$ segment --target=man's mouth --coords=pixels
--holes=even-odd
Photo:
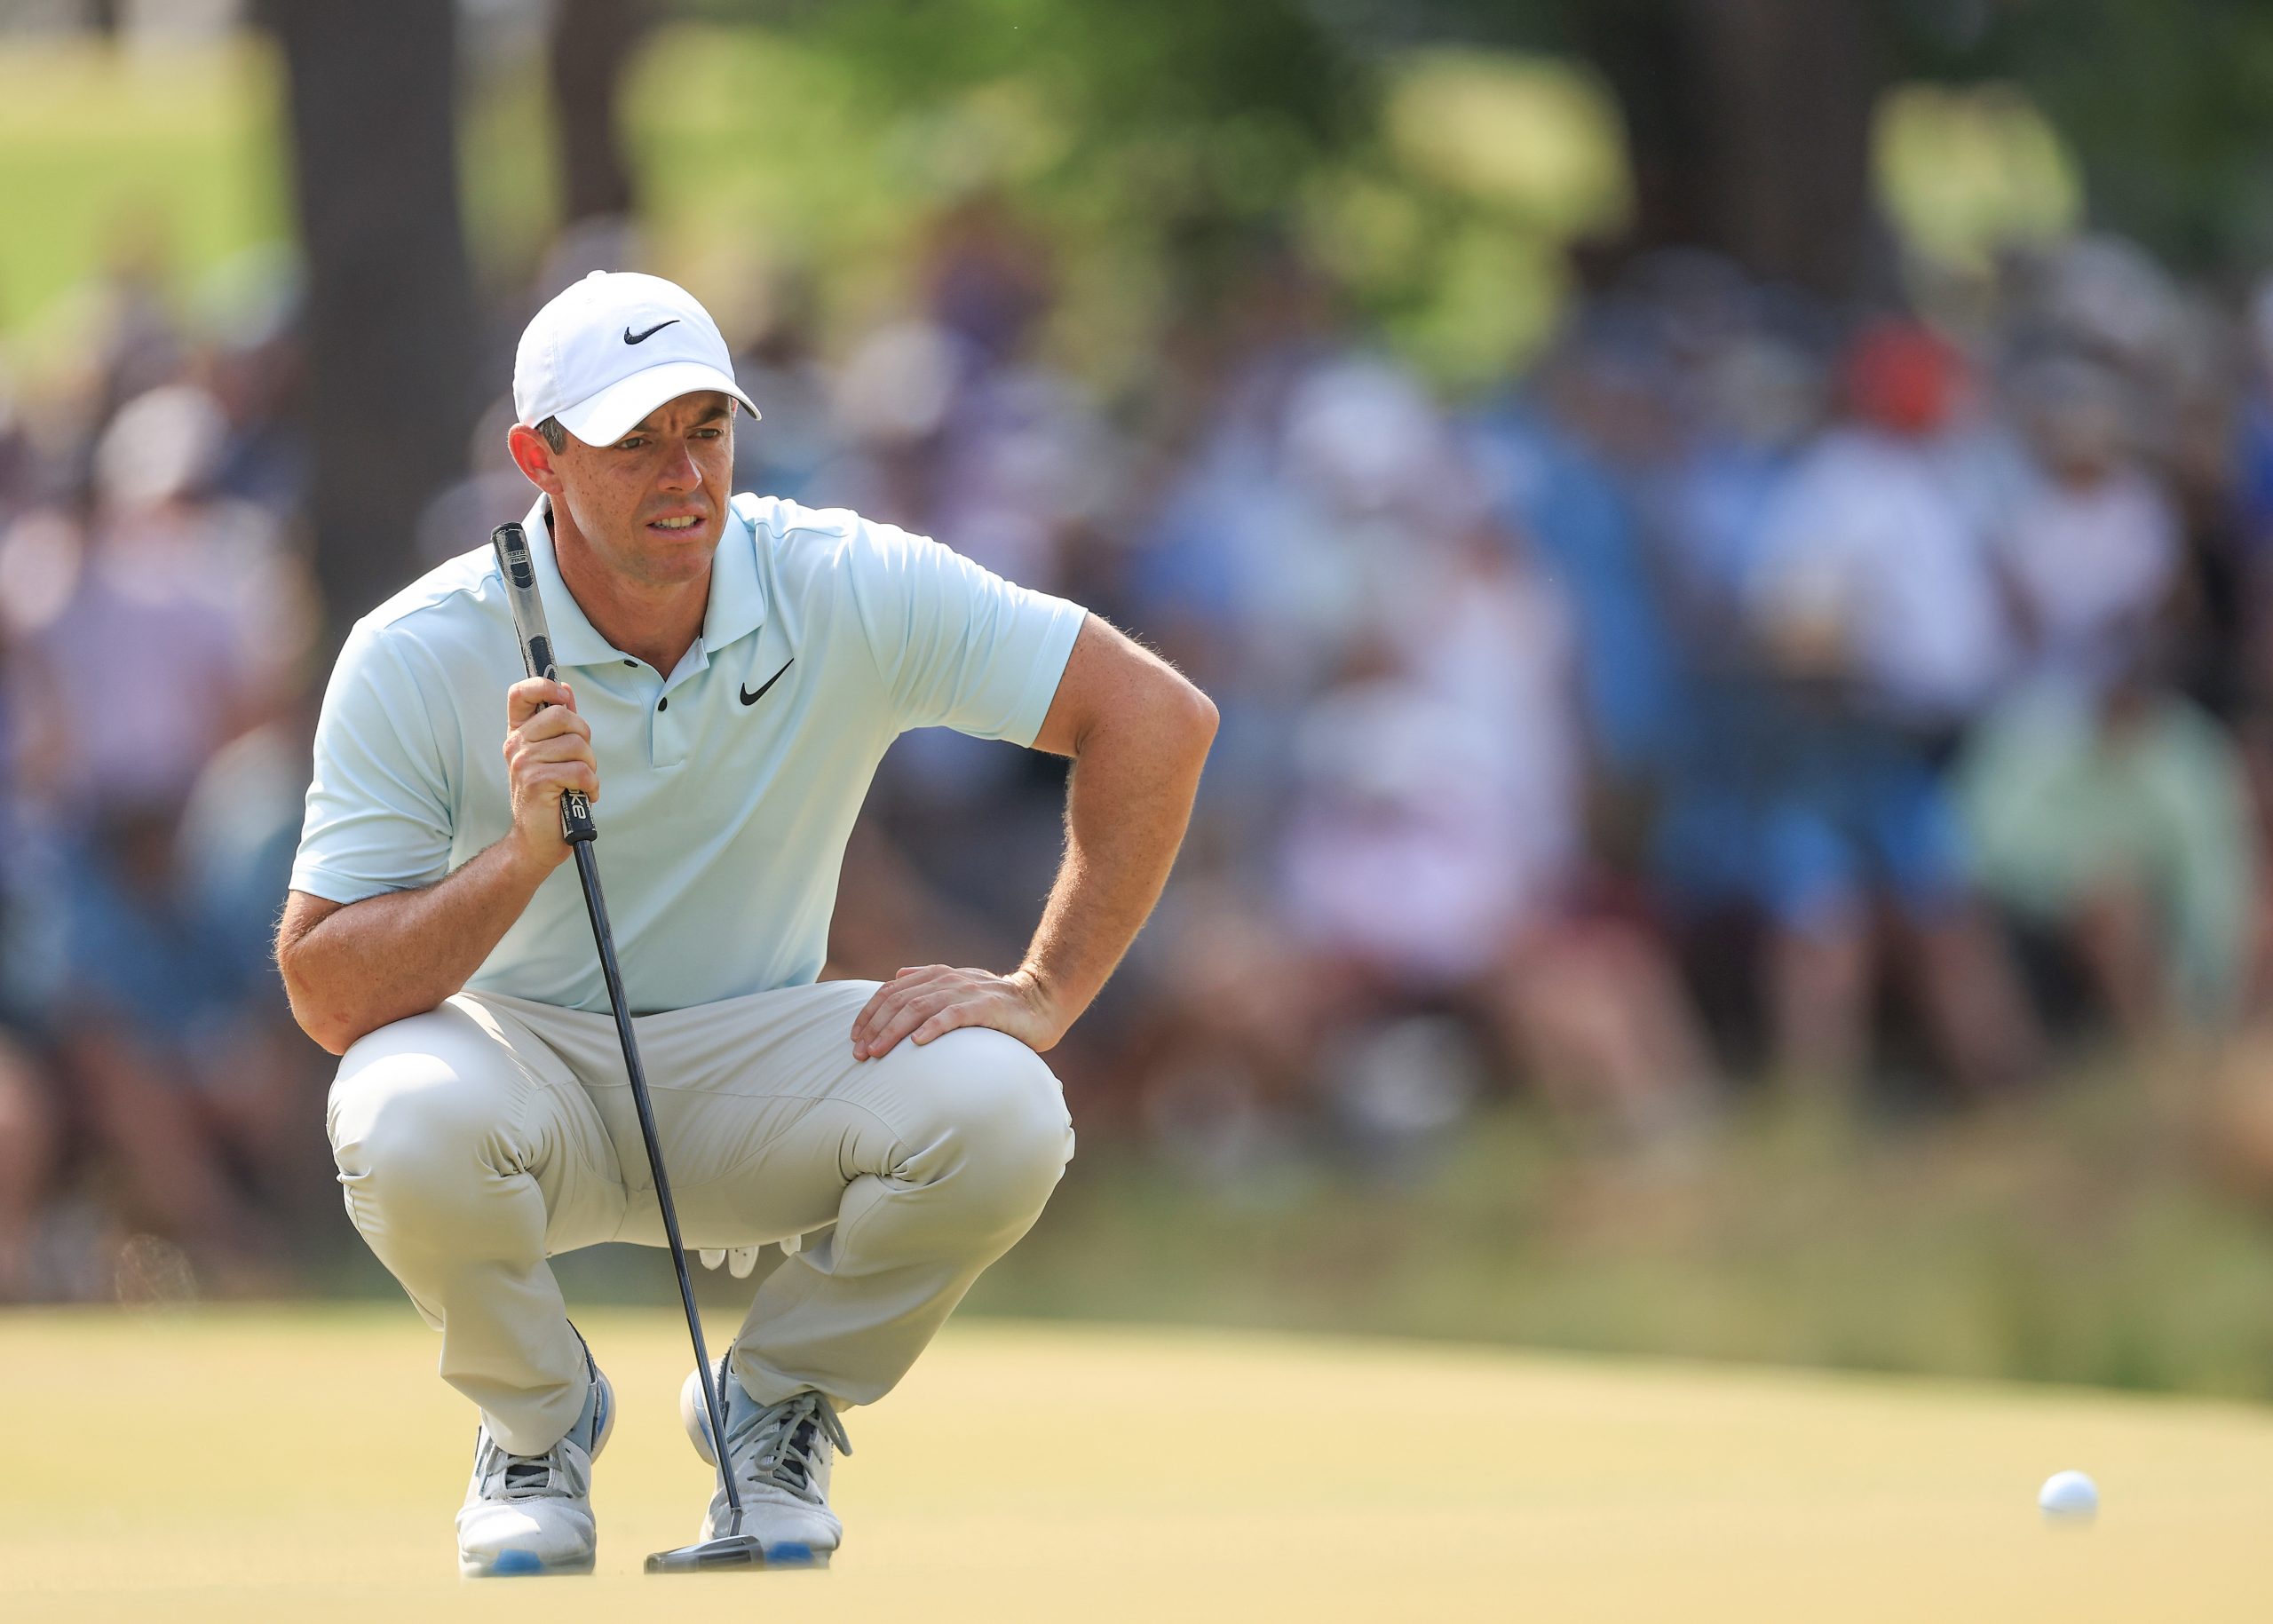
[[[699,527],[703,521],[700,516],[688,515],[660,519],[650,521],[650,527],[677,532],[689,530]]]

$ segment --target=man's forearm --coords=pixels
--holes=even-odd
[[[1195,691],[1179,686],[1155,707],[1117,717],[1083,740],[1069,775],[1065,853],[1035,934],[1017,976],[1032,982],[1047,1001],[1062,1033],[1100,992],[1157,902],[1184,835],[1216,720],[1213,707]]]
[[[313,1039],[336,1054],[378,1026],[433,1008],[461,989],[527,906],[549,870],[520,852],[510,837],[491,846],[432,886],[376,896],[332,911],[289,942],[280,941],[278,958],[296,1018]]]

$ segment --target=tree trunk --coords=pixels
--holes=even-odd
[[[1577,10],[1581,49],[1610,83],[1624,117],[1635,187],[1635,249],[1695,245],[1725,253],[1758,275],[1792,281],[1829,297],[1847,297],[1874,284],[1883,269],[1883,238],[1873,206],[1869,134],[1886,62],[1867,0],[1597,0]]]
[[[455,38],[453,0],[271,0],[263,16],[281,43],[289,75],[289,126],[306,285],[305,325],[313,473],[311,511],[317,574],[333,638],[412,574],[414,523],[432,495],[464,472],[466,441],[476,408],[477,319],[459,203],[455,120]]]
[[[591,218],[628,216],[635,203],[631,174],[622,147],[616,114],[622,76],[653,16],[646,0],[558,0],[550,41],[550,75],[555,102],[566,225]]]

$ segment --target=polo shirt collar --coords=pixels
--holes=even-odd
[[[767,612],[766,594],[757,566],[756,534],[751,522],[731,503],[714,557],[702,638],[705,651],[712,654],[764,625]]]
[[[755,532],[748,519],[730,504],[713,564],[701,641],[706,654],[759,628],[766,619],[766,594],[757,569]],[[541,495],[524,524],[558,662],[561,667],[619,663],[628,658],[593,627],[559,573],[546,502]]]
[[[540,495],[525,524],[532,558],[557,664],[565,667],[619,663],[627,658],[593,627],[559,572],[546,499]]]

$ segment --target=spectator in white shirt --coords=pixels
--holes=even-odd
[[[2182,559],[2176,518],[2160,487],[2133,456],[2121,382],[2103,367],[2079,359],[2060,358],[2039,363],[2024,375],[2017,392],[2035,465],[2027,491],[1998,539],[1997,556],[2019,629],[2024,674],[2096,692],[2125,667],[2149,631],[2174,586]]]

